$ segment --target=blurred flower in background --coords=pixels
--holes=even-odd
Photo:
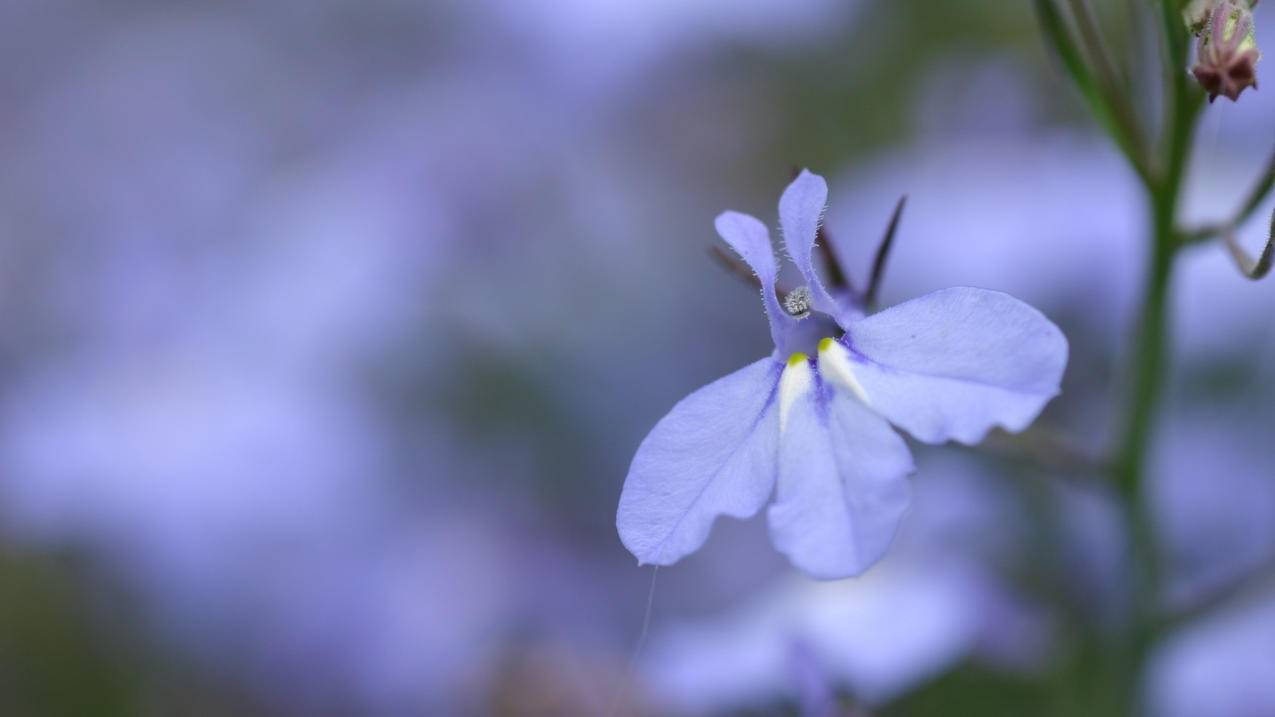
[[[895,698],[974,654],[1019,670],[1045,661],[1050,622],[1048,614],[1027,604],[996,576],[994,565],[1023,558],[1013,553],[1027,542],[1013,502],[977,464],[947,456],[921,463],[916,479],[916,509],[908,516],[888,557],[861,580],[818,582],[799,576],[783,576],[759,595],[741,596],[740,605],[724,616],[668,627],[658,633],[645,662],[654,689],[675,705],[708,713],[799,698],[799,670],[813,669],[832,691],[845,689],[861,704],[876,706]]]

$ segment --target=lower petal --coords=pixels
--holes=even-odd
[[[698,549],[705,542],[715,519],[721,515],[742,518],[752,517],[771,495],[775,479],[779,412],[774,404],[781,366],[767,357],[700,389],[677,404],[655,427],[639,447],[625,482],[617,515],[617,526],[624,545],[644,564],[669,565]]]
[[[912,458],[905,443],[889,424],[854,397],[825,385],[791,406],[780,442],[777,498],[769,513],[771,540],[799,568],[815,578],[832,579],[856,576],[882,558],[910,501],[910,487],[906,478],[913,470]]]

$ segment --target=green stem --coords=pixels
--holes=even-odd
[[[1108,82],[1102,81],[1095,75],[1053,0],[1035,0],[1036,9],[1046,40],[1057,54],[1063,68],[1071,78],[1086,101],[1095,117],[1113,139],[1140,178],[1146,183],[1154,181],[1137,119],[1125,97]],[[1077,3],[1078,8],[1084,10],[1086,6]],[[1095,34],[1091,41],[1098,41]]]
[[[1128,527],[1133,603],[1127,632],[1098,638],[1089,657],[1082,656],[1077,667],[1082,678],[1093,661],[1100,665],[1091,714],[1133,715],[1139,713],[1138,694],[1147,655],[1156,637],[1160,578],[1159,552],[1143,492],[1147,460],[1166,381],[1170,351],[1169,320],[1170,291],[1175,257],[1190,238],[1177,229],[1176,219],[1196,123],[1203,105],[1203,94],[1189,83],[1185,70],[1190,41],[1181,18],[1182,0],[1159,0],[1164,43],[1165,95],[1162,139],[1154,147],[1140,143],[1141,131],[1135,113],[1120,111],[1129,105],[1114,82],[1102,43],[1084,0],[1072,0],[1071,7],[1090,53],[1099,63],[1098,78],[1085,60],[1053,0],[1035,0],[1047,39],[1056,50],[1070,75],[1143,182],[1149,198],[1152,233],[1144,290],[1125,372],[1130,388],[1111,471]],[[1272,187],[1259,183],[1260,197]]]
[[[1166,47],[1170,71],[1166,77],[1166,108],[1161,173],[1146,183],[1151,205],[1152,239],[1142,302],[1135,329],[1135,341],[1126,374],[1132,383],[1119,452],[1114,465],[1114,476],[1129,528],[1130,552],[1133,585],[1134,613],[1128,636],[1121,648],[1121,676],[1128,682],[1124,699],[1128,715],[1138,713],[1137,689],[1147,653],[1154,639],[1160,582],[1159,552],[1143,493],[1147,458],[1166,381],[1171,344],[1168,312],[1174,260],[1185,239],[1176,228],[1176,220],[1191,143],[1202,104],[1202,95],[1188,84],[1184,73],[1172,71],[1185,64],[1186,42],[1175,2],[1167,0],[1162,4],[1166,34]]]
[[[1120,454],[1115,463],[1117,486],[1125,500],[1138,500],[1148,447],[1167,369],[1166,360],[1169,347],[1168,324],[1168,303],[1173,261],[1180,243],[1173,226],[1173,218],[1177,204],[1177,189],[1170,192],[1158,192],[1152,197],[1153,213],[1153,237],[1143,298],[1135,329],[1135,345],[1129,357],[1130,369],[1126,374],[1132,381]]]
[[[1238,209],[1226,223],[1204,226],[1184,233],[1184,241],[1191,243],[1201,242],[1213,239],[1245,224],[1254,214],[1275,187],[1275,154],[1272,154],[1262,174],[1257,180]]]
[[[1139,714],[1137,687],[1153,635],[1152,621],[1157,612],[1160,575],[1159,557],[1153,525],[1147,513],[1142,489],[1148,453],[1166,378],[1169,348],[1168,312],[1173,261],[1180,243],[1173,228],[1177,192],[1157,191],[1152,196],[1154,234],[1143,300],[1137,322],[1134,345],[1126,374],[1132,382],[1120,451],[1114,464],[1114,475],[1128,532],[1133,604],[1133,615],[1124,639],[1105,649],[1110,652],[1119,713],[1129,715]]]
[[[1132,377],[1133,384],[1127,411],[1120,456],[1115,463],[1117,485],[1125,502],[1131,506],[1136,550],[1143,521],[1139,507],[1142,503],[1141,486],[1149,444],[1166,374],[1169,349],[1168,322],[1168,301],[1174,258],[1184,242],[1176,228],[1176,217],[1192,138],[1202,104],[1202,96],[1187,84],[1184,77],[1174,77],[1170,81],[1164,152],[1164,172],[1158,180],[1146,184],[1151,200],[1153,234],[1143,300],[1135,331],[1136,340],[1126,375]],[[1150,561],[1152,581],[1148,588],[1154,587],[1154,555],[1149,544],[1145,551],[1135,556]]]

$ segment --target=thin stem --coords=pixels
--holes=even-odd
[[[1176,230],[1176,218],[1191,141],[1202,104],[1202,94],[1188,86],[1183,73],[1169,73],[1168,78],[1165,129],[1165,171],[1162,179],[1146,184],[1151,197],[1153,236],[1145,292],[1137,327],[1135,348],[1131,356],[1131,372],[1134,382],[1126,420],[1121,456],[1116,463],[1118,484],[1126,500],[1137,500],[1153,421],[1166,371],[1165,360],[1168,349],[1167,320],[1168,294],[1174,257],[1183,242]],[[1185,35],[1174,1],[1165,0],[1162,4],[1166,27],[1166,40],[1170,61],[1184,56]]]
[[[1165,374],[1165,356],[1168,347],[1167,308],[1173,255],[1172,236],[1157,230],[1156,245],[1153,249],[1148,272],[1146,289],[1138,317],[1134,348],[1130,356],[1132,386],[1119,459],[1115,462],[1118,485],[1125,498],[1137,498],[1152,427],[1152,420],[1159,403],[1159,398]]]
[[[1272,153],[1264,171],[1250,190],[1244,201],[1236,211],[1230,220],[1224,223],[1205,226],[1184,233],[1184,241],[1191,243],[1202,242],[1222,235],[1226,232],[1244,225],[1253,215],[1275,186],[1275,153]]]
[[[1130,673],[1136,671],[1150,636],[1145,631],[1147,617],[1157,610],[1160,579],[1160,558],[1155,534],[1142,491],[1147,459],[1167,371],[1167,356],[1169,351],[1168,310],[1173,261],[1176,251],[1176,240],[1164,219],[1174,204],[1165,198],[1157,197],[1152,201],[1156,208],[1155,231],[1144,296],[1137,324],[1135,343],[1126,375],[1131,377],[1132,385],[1119,454],[1114,464],[1115,478],[1127,527],[1132,570],[1134,609],[1133,633],[1126,647]]]
[[[1176,220],[1191,143],[1203,100],[1201,94],[1186,82],[1185,73],[1172,71],[1185,63],[1186,36],[1175,1],[1163,0],[1162,4],[1167,58],[1166,89],[1162,174],[1146,184],[1150,199],[1153,231],[1144,293],[1135,330],[1135,341],[1126,373],[1132,383],[1114,475],[1129,531],[1135,609],[1131,631],[1121,649],[1120,672],[1129,683],[1126,699],[1128,714],[1137,713],[1136,683],[1155,635],[1160,583],[1160,564],[1156,536],[1143,493],[1147,459],[1167,374],[1170,345],[1168,311],[1174,259],[1184,242],[1176,229]]]
[[[1128,530],[1133,611],[1125,631],[1092,639],[1075,667],[1082,680],[1096,671],[1088,714],[1138,715],[1139,689],[1149,651],[1163,623],[1160,617],[1160,558],[1155,532],[1143,491],[1149,452],[1166,382],[1170,351],[1169,308],[1174,259],[1188,240],[1175,224],[1191,147],[1204,95],[1187,80],[1189,38],[1181,16],[1182,0],[1157,0],[1164,65],[1164,116],[1158,141],[1148,142],[1129,97],[1120,83],[1086,0],[1067,0],[1084,52],[1058,8],[1059,0],[1034,0],[1045,36],[1092,110],[1141,179],[1148,195],[1152,229],[1143,294],[1132,334],[1134,338],[1123,375],[1127,378],[1129,391],[1109,468]],[[1275,177],[1261,181],[1243,210],[1250,213],[1275,183]]]
[[[1068,0],[1076,26],[1087,53],[1096,69],[1098,85],[1112,109],[1113,120],[1117,123],[1131,145],[1141,155],[1143,148],[1143,140],[1133,107],[1129,100],[1126,84],[1108,53],[1104,40],[1086,0]]]
[[[1256,281],[1265,278],[1270,272],[1275,263],[1275,214],[1273,214],[1270,231],[1262,252],[1257,259],[1253,259],[1239,243],[1233,230],[1229,230],[1224,233],[1223,238],[1227,248],[1241,274],[1247,278]]]
[[[1117,479],[1122,495],[1128,500],[1140,500],[1139,489],[1154,418],[1166,372],[1166,357],[1169,345],[1167,326],[1168,297],[1174,257],[1183,242],[1175,229],[1175,218],[1180,197],[1188,146],[1200,105],[1198,97],[1184,97],[1175,91],[1169,124],[1171,143],[1168,150],[1167,172],[1163,181],[1150,186],[1154,230],[1144,296],[1137,324],[1135,346],[1130,358],[1133,384],[1122,443],[1122,452],[1117,463]]]
[[[1097,82],[1092,74],[1069,29],[1053,0],[1034,0],[1045,37],[1058,56],[1065,70],[1085,99],[1095,117],[1117,144],[1144,183],[1149,184],[1155,180],[1146,157],[1146,150],[1134,116],[1119,111],[1110,91],[1106,90],[1106,83]]]
[[[1165,43],[1165,75],[1170,86],[1179,80],[1185,82],[1185,71],[1187,64],[1190,45],[1190,34],[1184,30],[1184,19],[1181,13],[1183,4],[1169,0],[1160,0],[1159,5]]]
[[[1275,186],[1275,153],[1273,153],[1267,165],[1263,174],[1255,184],[1232,222],[1232,226],[1239,226],[1243,224],[1253,215]]]

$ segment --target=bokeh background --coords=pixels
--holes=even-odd
[[[1045,52],[1029,2],[805,0],[150,1],[9,0],[0,5],[0,715],[777,715],[1086,714],[1091,693],[1109,687],[1102,646],[1127,616],[1125,532],[1102,477],[1088,465],[1109,443],[1146,238],[1142,190]],[[775,201],[796,165],[827,175],[833,191],[826,229],[860,285],[896,199],[910,196],[883,292],[886,305],[948,285],[1004,289],[1042,309],[1066,330],[1073,350],[1064,391],[1026,438],[993,437],[983,449],[918,449],[916,500],[890,557],[860,580],[816,584],[795,573],[769,546],[763,522],[721,521],[704,550],[653,578],[618,543],[613,514],[630,458],[645,432],[683,395],[771,350],[756,294],[711,261],[712,217],[729,207],[775,222]],[[1192,616],[1165,626],[1138,681],[1154,715],[1275,715],[1275,593],[1267,580],[1275,550],[1275,469],[1268,454],[1275,411],[1275,285],[1245,282],[1216,245],[1187,254],[1175,277],[1173,383],[1157,442],[1148,500],[1171,572],[1167,597]],[[1227,216],[1275,146],[1269,90],[1208,108],[1191,173],[1188,222]],[[1142,85],[1160,79],[1133,2],[1110,2],[1105,20]],[[1275,38],[1275,7],[1257,9],[1259,39]],[[1243,233],[1250,248],[1266,238],[1260,221]],[[1209,599],[1243,575],[1246,588]]]

